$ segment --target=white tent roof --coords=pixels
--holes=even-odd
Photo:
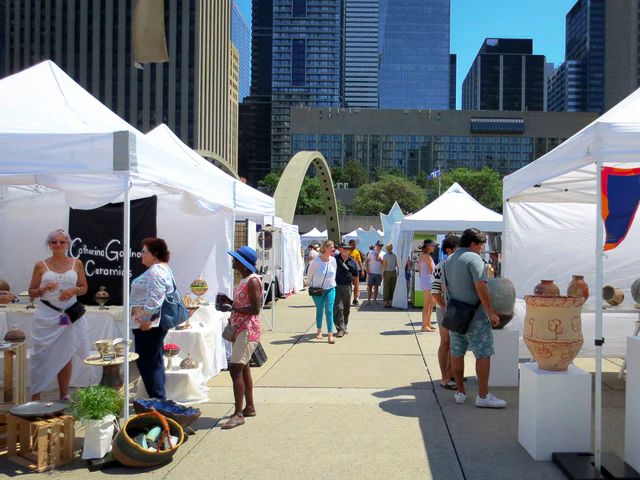
[[[357,239],[358,233],[358,231],[364,231],[360,228],[358,228],[351,232],[344,235],[343,237],[346,239]]]
[[[485,207],[467,193],[458,183],[454,183],[446,192],[421,210],[402,219],[402,230],[439,232],[462,231],[473,226],[485,232],[503,232],[502,215],[495,212]]]
[[[504,178],[503,199],[512,202],[596,203],[595,157],[597,156],[605,165],[614,167],[635,168],[640,167],[640,150],[639,146],[640,122],[640,90],[637,90],[619,104],[550,152],[528,165]]]
[[[212,175],[225,185],[230,182],[234,189],[232,196],[234,200],[236,215],[275,215],[275,202],[273,198],[251,187],[227,174],[209,162],[181,141],[166,125],[162,124],[144,136],[152,140],[154,144],[180,158],[193,163]]]
[[[315,226],[312,230],[300,236],[303,238],[327,238],[327,230],[323,231],[325,232],[320,232]]]

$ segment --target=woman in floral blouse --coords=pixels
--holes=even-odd
[[[148,269],[133,281],[130,293],[130,304],[136,312],[132,318],[135,350],[139,357],[136,363],[149,398],[157,398],[166,401],[165,386],[165,371],[163,353],[164,339],[168,331],[159,327],[157,319],[166,295],[174,290],[173,274],[167,263],[171,257],[165,240],[158,238],[145,238],[142,243],[142,262]]]
[[[262,283],[256,272],[257,253],[249,247],[243,246],[234,252],[228,252],[233,258],[233,268],[239,272],[243,278],[234,291],[234,300],[223,295],[222,300],[227,306],[226,311],[231,311],[230,323],[237,328],[236,335],[233,345],[229,369],[233,384],[235,404],[235,411],[231,417],[221,428],[230,429],[245,424],[244,417],[251,417],[256,416],[256,412],[253,397],[253,383],[250,367],[250,359],[261,338],[261,324],[259,318],[262,296]],[[246,408],[242,408],[246,399]]]

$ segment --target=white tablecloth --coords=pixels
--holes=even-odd
[[[166,371],[165,391],[167,398],[175,401],[179,403],[200,403],[208,401],[208,386],[206,388],[203,371],[203,365],[199,365],[197,369],[190,369]],[[136,392],[136,398],[149,398],[142,381],[139,381]],[[183,355],[173,356],[173,367],[178,366],[183,357]],[[165,367],[167,364],[167,360],[165,356]]]

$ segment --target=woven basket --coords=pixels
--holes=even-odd
[[[161,415],[161,414],[154,410],[150,412],[133,416],[126,422],[113,441],[113,447],[112,452],[115,458],[123,465],[133,467],[153,467],[169,461],[175,453],[184,440],[183,430],[178,423]],[[154,452],[144,449],[133,441],[126,432],[129,427],[145,427],[150,428],[159,425],[164,429],[159,438],[159,446],[168,435],[172,435],[178,438],[178,443],[169,450]]]

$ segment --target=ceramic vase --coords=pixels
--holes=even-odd
[[[580,275],[573,275],[572,280],[569,284],[567,288],[567,296],[572,296],[583,297],[586,301],[589,297],[589,288],[587,284],[584,280],[584,276]]]
[[[586,300],[582,297],[557,296],[553,297],[533,295],[535,296],[525,296],[526,312],[524,327],[524,341],[541,370],[556,371],[566,371],[569,365],[578,354],[584,342],[581,326],[581,308]]]
[[[560,295],[560,290],[558,286],[551,280],[541,280],[539,284],[534,288],[534,295],[541,296],[553,296]]]
[[[516,298],[516,291],[512,282],[506,278],[488,278],[487,280],[492,306],[500,320],[500,325],[494,329],[502,329],[511,321],[515,314],[514,310]]]
[[[633,282],[630,289],[631,293],[636,305],[636,308],[640,308],[640,277]]]
[[[602,298],[609,304],[613,306],[617,306],[623,303],[624,299],[624,293],[622,289],[616,287],[610,286],[605,286],[602,290]]]

